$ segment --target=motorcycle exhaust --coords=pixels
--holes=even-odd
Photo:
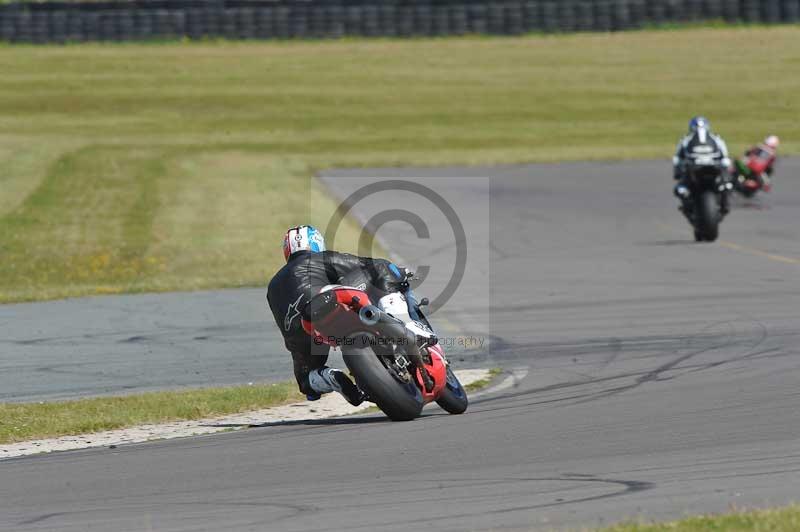
[[[359,311],[359,317],[361,321],[364,325],[370,326],[374,326],[380,321],[381,315],[381,310],[377,307],[373,305],[367,305],[362,307]]]
[[[405,325],[403,321],[391,315],[384,312],[376,306],[372,305],[366,305],[359,310],[359,317],[363,324],[370,326],[373,326],[379,323],[389,326],[394,331],[405,331]],[[401,336],[405,336],[405,332],[398,335]]]
[[[399,345],[406,344],[416,347],[416,335],[405,326],[404,322],[384,312],[374,305],[366,305],[359,310],[359,318],[362,323],[369,327],[378,327],[384,335],[390,338],[394,338]]]

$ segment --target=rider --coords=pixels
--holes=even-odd
[[[686,180],[688,176],[686,172],[689,149],[694,144],[706,144],[716,148],[721,155],[721,167],[725,173],[731,164],[726,143],[720,136],[713,133],[708,120],[701,116],[695,116],[689,122],[689,131],[678,143],[673,160],[673,177],[677,182],[674,188],[674,194],[682,201],[682,209],[686,208],[691,192]],[[722,214],[726,214],[728,210],[726,199],[727,195],[723,194],[723,201],[721,205]]]
[[[745,157],[749,158],[753,157],[764,160],[764,172],[757,176],[746,164],[737,164],[739,171],[743,173],[746,178],[757,179],[761,179],[762,183],[768,186],[774,170],[774,166],[780,141],[779,137],[775,135],[770,135],[765,138],[763,142],[749,148],[745,153]]]
[[[337,391],[351,404],[358,405],[364,400],[363,394],[344,372],[326,366],[329,348],[326,344],[317,345],[301,326],[302,311],[307,303],[325,287],[340,284],[356,287],[378,297],[378,307],[404,321],[410,321],[405,297],[401,291],[406,281],[406,272],[387,260],[361,257],[339,252],[326,250],[322,234],[313,226],[303,225],[290,228],[284,236],[283,249],[287,264],[275,274],[268,286],[267,299],[276,323],[293,358],[294,373],[300,390],[311,401],[319,399],[322,394]]]

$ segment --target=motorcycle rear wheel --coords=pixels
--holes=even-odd
[[[720,209],[716,195],[712,192],[704,191],[698,199],[697,210],[697,222],[696,231],[699,235],[701,240],[712,242],[718,239],[720,213]]]
[[[355,378],[358,387],[368,395],[369,400],[373,402],[393,421],[408,421],[420,416],[424,403],[422,393],[414,382],[404,383],[391,374],[389,370],[369,345],[369,336],[364,335],[355,338],[352,346],[343,346],[342,351],[343,360]]]

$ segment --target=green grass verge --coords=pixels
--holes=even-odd
[[[32,403],[0,403],[0,444],[52,437],[82,434],[152,423],[161,423],[180,420],[193,420],[255,410],[303,400],[294,381],[271,384],[157,392],[115,397],[104,397],[56,402]]]
[[[489,370],[489,375],[485,378],[474,382],[464,386],[465,390],[469,392],[477,391],[486,387],[492,382],[494,378],[503,373],[503,370],[499,368],[493,368]]]
[[[304,400],[304,396],[298,392],[294,381],[269,384],[156,392],[114,397],[104,397],[54,402],[26,403],[0,403],[0,444],[12,443],[37,439],[80,434],[130,427],[143,424],[201,419],[261,409]],[[468,391],[476,391],[488,385],[493,377],[501,373],[501,369],[491,369],[489,377],[466,386]]]
[[[602,529],[602,532],[713,532],[717,531],[736,532],[794,532],[800,529],[800,506],[793,505],[788,507],[782,508],[750,511],[723,515],[712,515],[691,517],[677,521],[659,524],[622,524]]]
[[[263,284],[283,262],[278,243],[286,226],[306,222],[324,225],[335,206],[311,176],[317,169],[347,166],[481,164],[588,159],[663,158],[665,180],[669,180],[668,158],[690,115],[703,112],[737,151],[771,131],[784,137],[783,153],[800,153],[800,123],[795,118],[800,90],[800,27],[701,29],[668,31],[491,38],[139,45],[0,46],[0,283],[0,303],[102,293],[196,289]],[[353,251],[359,229],[352,223],[338,236],[337,247]]]

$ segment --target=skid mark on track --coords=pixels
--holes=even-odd
[[[510,389],[517,388],[522,380],[528,375],[528,368],[517,368],[512,370],[510,374],[498,384],[494,386],[474,394],[470,394],[470,398],[475,399],[484,396],[498,393]]]
[[[582,375],[577,379],[532,389],[492,396],[481,401],[482,411],[498,411],[496,416],[513,415],[515,409],[541,405],[575,405],[611,397],[637,388],[648,383],[669,381],[689,374],[715,369],[736,363],[792,355],[784,346],[764,346],[769,337],[769,330],[763,323],[749,316],[743,315],[740,320],[729,320],[712,323],[704,327],[693,336],[675,340],[685,343],[681,346],[655,344],[651,346],[662,352],[657,357],[671,356],[669,360],[651,369],[644,369],[599,376]],[[724,357],[709,361],[696,361],[703,355],[715,352]],[[708,332],[721,326],[727,330],[721,335],[713,335]],[[608,366],[606,360],[601,361],[600,371]],[[699,341],[701,345],[691,350],[692,344]],[[676,352],[691,349],[681,355]],[[623,342],[620,351],[627,345]],[[614,357],[623,356],[621,352]]]
[[[563,496],[551,501],[511,506],[488,511],[447,513],[443,515],[432,515],[402,521],[407,524],[420,524],[456,516],[460,518],[469,517],[479,517],[543,509],[620,497],[656,488],[654,483],[646,481],[599,477],[592,474],[566,473],[558,476],[528,477],[516,477],[481,479],[438,479],[434,486],[416,491],[435,491],[433,498],[421,496],[415,500],[403,500],[403,504],[413,504],[417,502],[433,502],[446,503],[451,502],[486,501],[488,497],[503,500],[508,498],[507,492],[489,495],[485,494],[465,497],[461,494],[447,495],[446,487],[459,488],[479,488],[486,492],[486,488],[501,486],[508,490],[515,491],[514,485],[521,485],[541,483],[553,483],[578,484],[574,487],[530,493],[531,497],[535,496],[546,497],[562,491],[570,491],[594,484],[607,485],[612,491],[593,495],[568,497]],[[352,530],[363,529],[374,529],[376,522],[349,528]],[[448,504],[441,504],[440,508],[447,508]]]
[[[170,502],[169,506],[178,508],[183,507],[220,508],[234,509],[244,507],[270,508],[278,511],[282,511],[284,515],[270,515],[268,522],[272,524],[303,514],[319,511],[317,507],[309,505],[301,505],[289,503],[277,503],[263,500],[247,501],[233,501],[217,500],[211,501],[203,500],[182,502],[178,501]],[[113,515],[124,509],[143,513],[152,512],[159,507],[160,503],[140,503],[116,505],[110,505],[82,510],[54,512],[37,515],[17,522],[17,526],[35,525],[61,517],[85,515],[92,515],[97,516],[109,514]],[[266,520],[257,520],[253,524],[266,524]],[[112,500],[106,500],[107,505]]]

